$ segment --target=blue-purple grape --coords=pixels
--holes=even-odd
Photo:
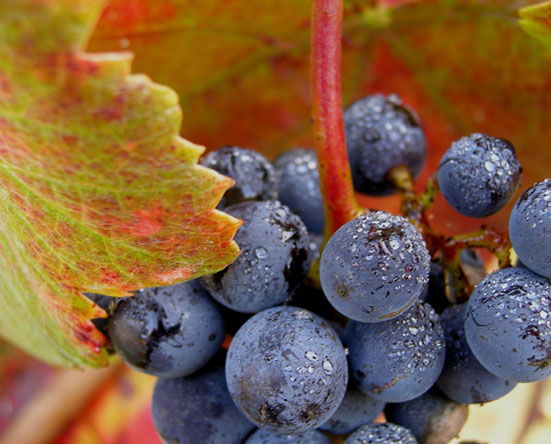
[[[278,200],[301,218],[310,232],[317,233],[323,233],[324,223],[324,213],[323,198],[321,193],[317,159],[315,151],[306,149],[296,149],[286,152],[275,161],[274,165],[276,169],[277,181]]]
[[[409,430],[401,426],[390,423],[378,423],[365,425],[359,428],[346,439],[343,444],[418,444],[417,440]]]
[[[297,434],[313,429],[327,421],[339,406],[345,394],[348,377],[348,370],[344,349],[337,335],[326,321],[306,310],[288,306],[271,308],[256,314],[244,324],[234,337],[228,351],[226,366],[226,373],[229,391],[238,406],[253,423],[270,432],[282,434]]]
[[[513,208],[509,221],[509,234],[511,242],[520,261],[528,268],[541,275],[551,279],[551,180],[547,179],[536,184],[524,192]]]
[[[522,169],[516,156],[514,147],[509,141],[478,133],[474,133],[453,143],[441,159],[438,171],[438,181],[440,189],[446,201],[457,211],[464,215],[472,217],[483,217],[491,215],[498,211],[507,203],[519,186]]]
[[[347,148],[355,189],[362,193],[377,195],[388,194],[393,191],[393,187],[386,179],[387,172],[394,167],[404,165],[408,167],[414,176],[418,175],[422,168],[426,155],[426,140],[417,115],[409,108],[404,106],[398,96],[392,95],[386,97],[380,94],[375,94],[359,99],[348,106],[343,112]]]
[[[551,286],[548,280],[524,268],[515,267],[494,271],[475,287],[468,303],[465,325],[466,339],[473,353],[481,364],[492,373],[504,379],[517,382],[532,382],[541,380],[551,375]]]
[[[466,309],[466,304],[447,307],[440,316],[442,326],[444,331],[446,344],[446,358],[443,370],[437,382],[438,387],[447,397],[456,402],[465,404],[490,402],[507,394],[516,386],[515,382],[505,380],[491,373],[481,365],[471,351],[466,339],[464,329]]]
[[[412,305],[420,295],[428,280],[430,257],[422,236],[405,218],[380,211],[364,214],[343,225],[330,239],[322,254],[320,265],[320,279],[324,293],[335,309],[351,319],[361,322],[380,322],[399,315]]]
[[[119,301],[110,320],[109,332],[111,340],[118,354],[127,364],[136,369],[160,377],[179,377],[188,375],[198,370],[212,358],[220,347],[225,335],[223,318],[213,300],[195,282],[191,281],[171,286],[150,288],[138,291],[134,296]]]
[[[256,432],[251,435],[244,444],[330,444],[330,440],[322,433],[316,430],[309,431],[303,434],[287,435],[275,434],[259,428]]]
[[[233,179],[236,183],[225,192],[224,196],[220,199],[219,207],[222,208],[242,202],[254,200],[275,200],[277,195],[276,187],[275,172],[270,162],[261,154],[250,149],[233,146],[224,146],[215,151],[210,152],[201,160],[201,164]]]
[[[177,444],[211,444],[215,443],[234,444],[242,444],[244,440],[255,427],[239,410],[232,401],[226,385],[223,360],[216,359],[194,375],[181,378],[159,379],[156,384],[153,392],[152,413],[154,424],[158,433],[166,443]]]
[[[229,207],[225,211],[234,216],[243,219],[243,226],[237,231],[235,239],[242,251],[237,259],[223,270],[215,274],[203,276],[200,281],[204,288],[220,303],[233,310],[245,313],[255,313],[266,308],[280,304],[289,299],[305,278],[309,267],[309,243],[307,230],[299,217],[277,201],[267,201],[265,202],[246,202]]]
[[[375,399],[370,396],[363,393],[350,383],[344,398],[339,407],[329,420],[319,427],[320,430],[326,431],[335,434],[345,434],[350,433],[362,425],[370,423],[382,412],[386,402]]]
[[[432,389],[419,397],[406,402],[386,405],[385,414],[387,421],[404,427],[411,431],[420,444],[447,444],[459,433],[465,424],[468,416],[468,408],[466,404],[457,403],[447,398],[436,390]]]
[[[432,307],[425,303],[416,303],[412,308],[399,317],[380,323],[363,323],[351,321],[345,329],[344,342],[349,348],[349,362],[352,376],[361,391],[376,399],[388,402],[404,402],[419,396],[428,390],[436,381],[443,367],[445,356],[445,348],[444,335],[439,318]]]

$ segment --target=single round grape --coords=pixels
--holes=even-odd
[[[359,428],[346,439],[343,444],[418,444],[418,442],[409,430],[401,426],[390,423],[378,423],[365,425]]]
[[[245,313],[255,313],[266,308],[280,304],[289,299],[305,278],[309,267],[309,244],[307,230],[299,217],[277,201],[267,201],[265,202],[246,202],[229,207],[225,211],[234,216],[243,219],[243,225],[236,233],[235,240],[242,250],[238,258],[223,270],[217,273],[201,277],[200,281],[204,288],[220,303],[233,310]]]
[[[201,160],[201,164],[206,167],[213,169],[222,174],[230,177],[236,182],[233,186],[227,190],[221,199],[218,207],[222,208],[242,202],[253,200],[273,200],[277,197],[275,174],[273,167],[269,161],[261,154],[250,149],[233,146],[224,146],[215,151],[210,152]]]
[[[330,444],[330,440],[322,433],[316,430],[309,431],[303,434],[293,435],[285,435],[275,434],[259,428],[255,433],[254,432],[244,444]]]
[[[315,233],[323,233],[324,225],[324,212],[323,199],[320,188],[320,179],[316,154],[313,150],[303,149],[295,149],[285,153],[275,161],[276,174],[278,178],[277,182],[278,200],[289,208],[302,219],[309,231]]]
[[[416,303],[412,308],[399,317],[380,323],[363,323],[351,321],[345,329],[344,342],[349,348],[349,362],[351,374],[361,391],[376,399],[388,402],[404,402],[419,396],[428,390],[436,381],[443,367],[445,356],[444,334],[438,316],[428,303]]]
[[[505,380],[489,372],[480,364],[471,351],[466,339],[464,329],[467,304],[462,304],[446,308],[440,317],[445,336],[446,346],[446,358],[443,370],[437,382],[438,386],[444,394],[454,401],[465,404],[490,402],[507,394],[515,387],[517,383]]]
[[[323,319],[306,310],[294,307],[285,306],[272,308],[256,314],[242,326],[233,339],[228,352],[226,364],[226,375],[230,394],[238,406],[253,423],[270,432],[282,434],[297,434],[313,429],[327,421],[339,406],[345,394],[348,377],[348,371],[345,352],[337,335]]]
[[[474,133],[455,142],[451,146],[445,153],[441,160],[438,171],[438,180],[440,189],[446,201],[457,211],[464,215],[472,217],[483,217],[491,215],[503,208],[519,186],[522,169],[516,156],[514,146],[505,139],[496,138],[478,133]]]
[[[155,427],[158,433],[166,443],[177,444],[211,444],[215,443],[234,444],[241,444],[248,435],[255,427],[239,410],[232,401],[227,388],[224,371],[223,359],[216,358],[212,362],[195,374],[181,378],[158,379],[153,392],[152,407],[152,414]]]
[[[320,265],[320,279],[324,293],[335,309],[351,319],[361,322],[380,322],[399,315],[412,305],[421,293],[428,280],[430,257],[423,238],[405,218],[380,211],[364,214],[343,225],[330,239],[322,254]]]
[[[546,279],[524,268],[515,267],[497,270],[486,277],[474,290],[468,302],[465,325],[466,339],[473,353],[481,364],[492,373],[504,379],[517,382],[532,382],[541,380],[551,375],[551,286]]]
[[[362,425],[372,422],[383,410],[385,402],[373,398],[363,393],[350,383],[344,398],[341,404],[337,410],[328,421],[319,427],[320,430],[327,431],[334,434],[345,434],[350,433]]]
[[[541,275],[551,279],[551,179],[546,179],[526,190],[514,206],[509,219],[509,234],[511,242],[520,261],[528,268]]]
[[[127,364],[136,369],[160,377],[179,377],[188,375],[196,371],[208,362],[218,350],[224,338],[224,322],[222,316],[213,300],[193,280],[172,286],[149,288],[138,291],[133,297],[122,299],[117,305],[110,322],[110,338],[118,354]]]
[[[426,140],[418,118],[412,110],[404,106],[398,96],[392,95],[386,97],[380,94],[375,94],[359,99],[348,106],[343,112],[347,148],[355,189],[360,192],[375,195],[390,194],[394,188],[385,180],[385,176],[391,168],[405,164],[416,178],[421,170],[426,156]]]
[[[468,405],[454,402],[444,396],[436,390],[430,390],[419,397],[406,402],[386,405],[385,414],[387,421],[400,425],[408,429],[421,444],[447,444],[461,431],[468,417]]]

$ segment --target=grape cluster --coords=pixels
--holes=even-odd
[[[501,256],[502,268],[485,276],[482,262],[473,248],[484,246],[498,254],[509,249],[508,238],[480,234],[455,241],[433,231],[425,216],[426,202],[398,179],[405,169],[412,184],[425,159],[426,141],[417,116],[395,96],[372,95],[354,102],[344,112],[351,166],[357,191],[377,195],[399,190],[403,195],[402,215],[370,210],[340,227],[322,249],[323,207],[316,155],[312,150],[296,149],[285,153],[273,163],[251,149],[224,147],[209,154],[202,163],[235,179],[219,206],[244,221],[235,238],[242,251],[236,261],[217,273],[172,286],[139,290],[133,298],[117,300],[100,295],[88,295],[109,313],[109,321],[93,320],[110,338],[115,351],[132,367],[158,377],[152,403],[154,424],[166,443],[269,444],[330,444],[330,434],[345,435],[344,444],[445,444],[455,437],[467,419],[468,404],[490,402],[510,392],[518,382],[535,382],[551,375],[551,203],[551,180],[542,181],[525,192],[516,204],[510,219],[511,242],[522,264],[514,268]],[[454,142],[441,160],[436,179],[446,201],[456,210],[471,217],[487,216],[501,209],[519,187],[521,168],[509,141],[477,133]],[[313,262],[319,261],[319,276],[306,277]],[[372,423],[386,416],[388,423]]]

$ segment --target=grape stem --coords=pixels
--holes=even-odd
[[[315,146],[318,159],[320,178],[320,186],[324,199],[325,230],[324,235],[324,244],[337,229],[360,214],[360,208],[356,202],[346,147],[342,109],[341,86],[341,39],[343,12],[342,0],[313,0],[311,20],[311,77],[312,115],[315,137]]]

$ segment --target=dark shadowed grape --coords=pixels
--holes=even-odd
[[[520,183],[521,169],[512,144],[506,140],[477,133],[459,139],[451,145],[442,158],[438,170],[438,180],[440,189],[447,202],[457,211],[467,216],[474,217],[484,217],[495,213],[501,209],[513,195]]]
[[[360,192],[375,195],[392,193],[392,186],[385,180],[385,176],[391,168],[401,165],[407,165],[415,177],[421,170],[426,156],[426,143],[424,134],[416,114],[410,109],[404,106],[396,94],[386,97],[380,94],[376,94],[359,99],[348,106],[343,113],[347,147],[355,189]]]
[[[378,322],[395,317],[406,310],[419,296],[428,281],[430,257],[422,237],[405,218],[380,211],[362,215],[344,225],[331,237],[322,254],[320,266],[320,279],[325,294],[335,309],[351,319],[362,322]]]
[[[541,275],[551,279],[551,180],[547,179],[536,184],[524,192],[522,196],[516,203],[511,213],[509,223],[509,234],[511,242],[520,260],[528,268]]]
[[[456,402],[468,404],[489,402],[497,399],[508,393],[515,387],[516,383],[505,380],[489,372],[480,364],[471,351],[466,339],[464,329],[466,304],[447,307],[440,317],[445,336],[446,346],[446,358],[443,370],[437,382],[439,387],[445,395]]]
[[[277,201],[246,202],[229,207],[224,211],[245,221],[237,232],[235,238],[242,251],[237,259],[223,270],[215,274],[203,276],[200,281],[203,286],[217,301],[233,310],[246,313],[254,313],[266,308],[283,303],[287,299],[291,297],[293,293],[304,280],[309,266],[309,244],[307,230],[300,219]]]
[[[249,437],[249,439],[243,444],[330,444],[330,440],[321,432],[314,430],[302,434],[294,435],[282,435],[274,434],[265,430],[259,429]]]
[[[328,421],[318,428],[335,434],[345,434],[353,431],[362,425],[370,423],[381,413],[385,405],[383,401],[377,400],[363,393],[350,383],[344,398],[338,409]]]
[[[215,151],[210,152],[201,160],[201,164],[233,179],[235,183],[231,188],[226,191],[219,204],[220,209],[231,205],[246,201],[255,200],[273,200],[277,196],[275,180],[275,173],[271,164],[264,156],[257,152],[249,149],[233,146],[224,146]]]
[[[420,444],[447,444],[461,431],[468,417],[468,406],[451,401],[436,390],[431,390],[421,396],[410,401],[394,404],[387,404],[385,408],[385,415],[388,421],[402,426],[410,430]]]
[[[254,425],[242,414],[232,401],[227,389],[224,372],[223,359],[215,359],[216,362],[211,363],[193,375],[181,378],[159,379],[154,388],[152,404],[152,416],[157,431],[166,443],[175,444],[241,444],[248,434],[254,429]]]
[[[317,159],[315,151],[304,149],[295,149],[291,151],[286,152],[275,161],[274,165],[276,169],[277,181],[278,200],[288,207],[302,219],[310,232],[322,233],[324,225],[324,215],[323,200],[320,188],[320,182]]]
[[[487,276],[474,290],[468,302],[465,325],[465,332],[468,344],[479,362],[488,370],[501,378],[518,382],[531,382],[540,380],[551,375],[551,286],[546,279],[524,268],[516,267],[498,270]]]
[[[110,337],[118,354],[129,365],[144,372],[162,377],[176,377],[188,375],[196,371],[209,361],[219,348],[224,338],[224,324],[223,319],[213,300],[193,281],[172,286],[150,288],[138,291],[133,297],[119,301],[110,321]]]
[[[306,310],[294,307],[276,307],[258,313],[245,323],[234,337],[229,349],[226,364],[226,374],[230,393],[238,406],[258,426],[274,433],[291,434],[303,433],[316,427],[328,420],[340,404],[345,394],[348,377],[348,371],[344,349],[336,333],[323,319]]]
[[[399,317],[380,323],[363,323],[351,321],[345,329],[344,342],[349,348],[349,362],[352,376],[358,385],[361,391],[377,399],[388,402],[403,402],[419,396],[430,388],[436,381],[443,367],[445,356],[444,334],[438,316],[427,303],[416,303],[412,308]]]
[[[401,426],[390,423],[380,423],[376,424],[369,424],[361,427],[348,437],[343,444],[418,444],[418,442],[409,430]]]

